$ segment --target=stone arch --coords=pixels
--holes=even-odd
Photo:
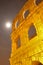
[[[40,61],[32,61],[32,65],[43,65]]]

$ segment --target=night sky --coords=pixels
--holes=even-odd
[[[12,28],[11,30],[11,28],[7,29],[5,26],[5,23],[8,21],[10,21],[12,25],[13,21],[14,17],[15,18],[17,14],[20,10],[24,4],[27,0],[0,0],[0,65],[10,65],[9,60],[10,55],[11,51],[11,41],[10,36]]]

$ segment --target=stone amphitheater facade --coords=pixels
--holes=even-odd
[[[11,46],[12,44],[11,52],[10,61],[10,65],[39,65],[43,64],[43,0],[27,0],[27,1],[23,7],[17,15],[13,22],[12,26],[12,30],[11,37],[12,43]]]

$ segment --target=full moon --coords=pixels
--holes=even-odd
[[[12,23],[8,22],[5,24],[6,28],[11,28],[11,24]]]

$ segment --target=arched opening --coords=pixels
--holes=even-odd
[[[23,12],[23,17],[24,19],[27,18],[28,14],[29,16],[30,11],[28,10],[27,10]]]
[[[32,61],[32,65],[43,65],[41,62],[37,61]]]
[[[34,1],[36,5],[39,5],[43,0],[36,0]]]
[[[34,25],[35,24],[31,24],[30,29],[29,27],[28,34],[29,40],[30,40],[36,36],[37,36],[36,29]]]
[[[15,24],[15,28],[18,28],[20,24],[20,21],[18,19],[17,22]]]
[[[16,40],[16,48],[19,48],[21,46],[21,42],[20,37],[19,35]]]

